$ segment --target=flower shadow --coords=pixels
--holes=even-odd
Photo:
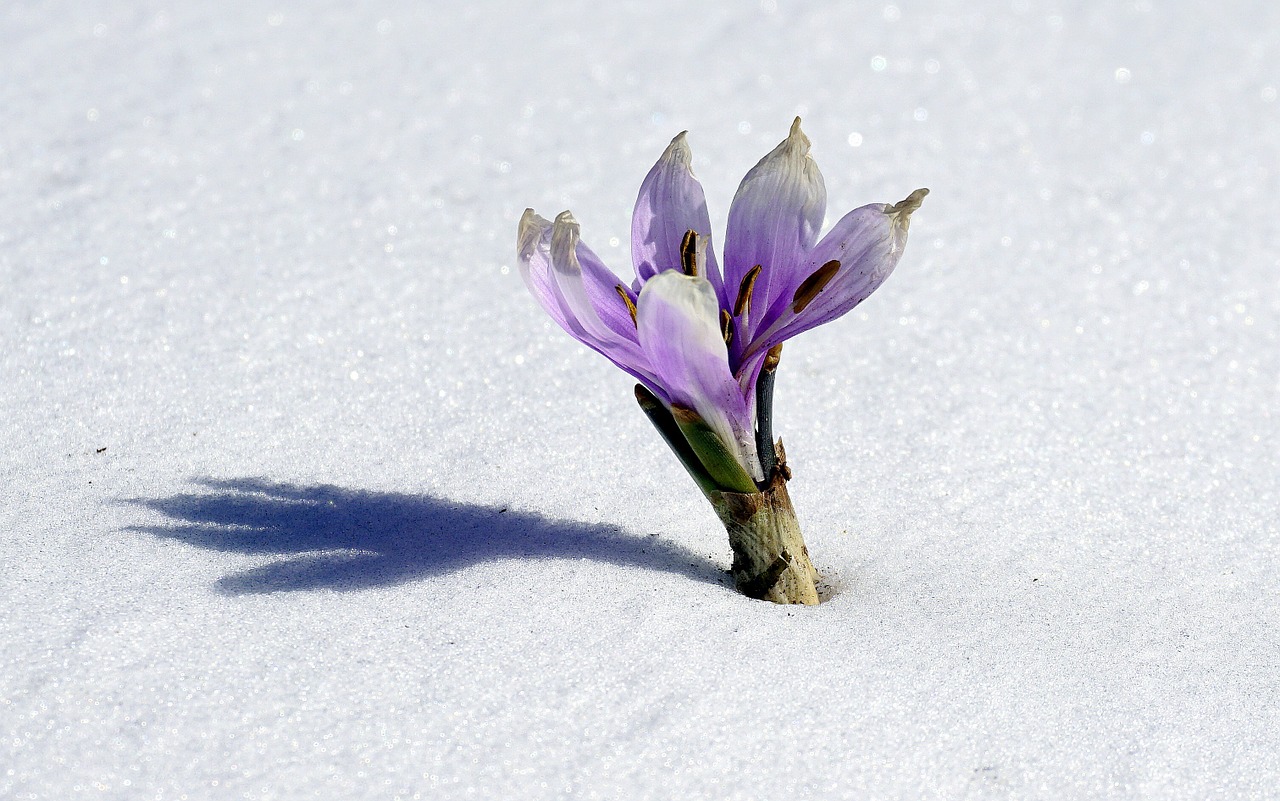
[[[474,564],[503,559],[589,559],[615,565],[664,571],[727,587],[727,573],[711,560],[684,547],[652,537],[629,534],[614,527],[556,520],[500,508],[464,504],[424,495],[362,491],[327,485],[299,486],[248,478],[232,480],[198,480],[201,491],[156,499],[130,499],[132,503],[160,513],[165,519],[159,524],[130,526],[132,530],[213,550],[279,557],[267,564],[224,576],[216,582],[217,591],[231,595],[322,589],[351,591],[392,585],[460,570]]]

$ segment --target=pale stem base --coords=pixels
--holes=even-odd
[[[749,597],[785,604],[819,604],[816,586],[818,575],[812,564],[798,525],[782,471],[777,471],[768,487],[756,493],[711,492],[709,498],[727,530],[734,555],[731,571],[738,590]]]

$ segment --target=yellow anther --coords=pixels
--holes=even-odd
[[[614,288],[623,301],[630,315],[634,326],[637,320],[637,310],[635,305],[626,289],[621,283]]]

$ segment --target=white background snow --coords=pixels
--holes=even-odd
[[[1280,398],[1280,14],[1273,3],[800,3],[480,3],[17,2],[0,7],[0,799],[1080,798],[1217,799],[1280,798],[1280,549],[1277,403]],[[815,561],[835,593],[821,608],[776,608],[732,592],[724,530],[632,401],[630,380],[552,326],[520,283],[512,250],[520,211],[574,209],[588,242],[625,273],[630,210],[640,180],[672,135],[687,128],[717,227],[739,179],[800,114],[827,179],[831,221],[850,208],[931,188],[898,272],[852,315],[787,344],[778,377],[777,425],[796,473],[791,490]]]

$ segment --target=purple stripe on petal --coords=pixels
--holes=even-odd
[[[754,441],[754,425],[751,407],[729,368],[727,352],[719,324],[720,305],[715,290],[707,280],[673,271],[663,271],[646,282],[636,307],[640,342],[653,370],[668,391],[671,402],[694,409],[716,433],[752,477],[760,481],[762,476]]]
[[[660,271],[681,268],[680,247],[682,239],[688,230],[693,230],[708,244],[705,263],[705,276],[720,294],[722,281],[714,250],[710,245],[712,232],[703,189],[693,173],[691,166],[692,155],[686,139],[686,131],[674,138],[645,178],[638,193],[632,220],[632,253],[637,278],[636,289]]]
[[[825,186],[819,169],[809,154],[810,142],[800,129],[797,117],[787,138],[750,170],[738,188],[729,213],[725,244],[725,305],[732,305],[744,276],[758,263],[763,270],[755,282],[747,330],[742,332],[748,340],[761,326],[759,314],[768,310],[791,280],[793,270],[803,263],[822,226],[826,204]]]

